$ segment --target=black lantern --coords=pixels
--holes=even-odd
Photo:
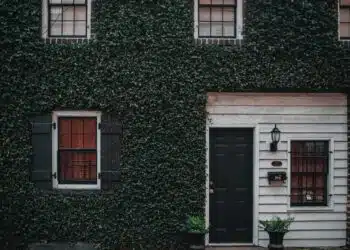
[[[275,123],[275,127],[272,129],[271,133],[272,143],[270,145],[270,151],[275,152],[277,151],[277,145],[280,139],[280,131],[277,127]]]

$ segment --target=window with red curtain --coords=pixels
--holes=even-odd
[[[93,117],[60,117],[58,121],[58,178],[60,184],[73,184],[77,183],[82,184],[89,184],[97,182],[97,135],[97,120]]]
[[[328,176],[329,154],[329,145],[328,141],[292,141],[291,144],[291,206],[327,206],[327,188]]]

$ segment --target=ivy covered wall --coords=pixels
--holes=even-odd
[[[317,1],[311,0],[297,1],[247,0],[245,4],[244,39],[242,46],[196,45],[193,36],[193,0],[95,0],[93,26],[97,37],[88,43],[78,44],[46,44],[40,39],[41,11],[41,0],[0,0],[1,67],[0,166],[0,193],[2,202],[0,210],[0,244],[10,247],[15,245],[22,246],[29,242],[48,240],[90,241],[105,249],[111,249],[117,241],[122,229],[127,229],[134,239],[148,249],[166,247],[172,242],[186,213],[204,213],[205,157],[205,107],[207,91],[331,91],[347,89],[346,74],[348,53],[344,43],[337,41],[337,1]],[[28,124],[29,117],[35,114],[61,109],[95,109],[115,114],[123,124],[121,180],[115,187],[114,192],[71,193],[49,192],[36,189],[29,179],[30,130]]]

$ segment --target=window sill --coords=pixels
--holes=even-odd
[[[320,207],[314,206],[316,207],[291,207],[287,208],[287,212],[300,213],[311,212],[309,213],[316,212],[330,212],[334,211],[334,208],[328,206],[326,207]]]
[[[198,45],[203,45],[207,44],[220,45],[229,46],[234,45],[241,46],[243,43],[243,39],[233,38],[195,38],[195,43]]]
[[[43,38],[44,42],[47,44],[77,44],[90,43],[88,42],[92,39],[89,38],[79,37],[62,38],[58,38],[51,37],[47,38]]]

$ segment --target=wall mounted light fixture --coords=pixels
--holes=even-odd
[[[281,133],[279,129],[277,127],[275,123],[275,127],[272,129],[271,133],[271,137],[272,141],[270,145],[270,151],[272,152],[276,152],[278,148],[277,149],[277,145],[280,140],[280,133]]]

